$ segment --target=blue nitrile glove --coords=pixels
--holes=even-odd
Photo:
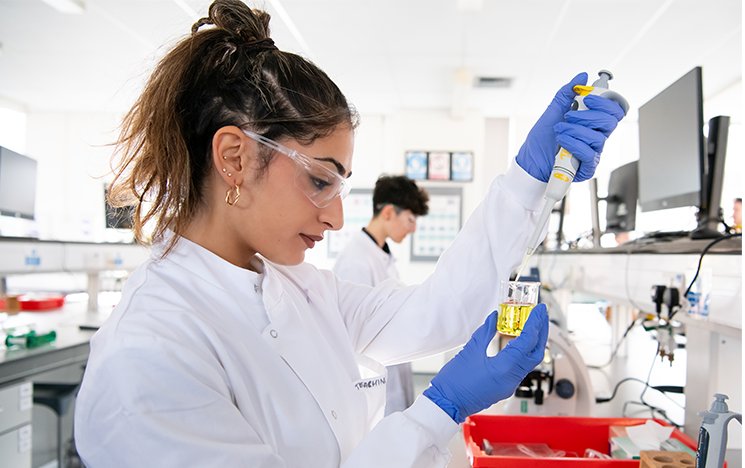
[[[567,122],[559,122],[554,127],[559,145],[580,159],[581,163],[573,181],[578,182],[591,179],[599,162],[605,142],[616,127],[625,114],[620,105],[615,102],[597,95],[589,95],[584,97],[583,102],[588,109],[579,111],[571,111],[564,115]]]
[[[530,131],[516,158],[518,165],[535,178],[544,182],[548,182],[560,144],[582,161],[574,180],[578,182],[591,178],[595,171],[605,141],[625,114],[618,104],[607,99],[592,95],[586,96],[583,102],[589,110],[579,111],[569,111],[576,94],[573,89],[575,85],[585,85],[587,81],[587,73],[582,72],[576,76],[559,90],[546,110]]]
[[[538,304],[532,311],[519,337],[512,340],[496,356],[488,357],[486,353],[487,347],[496,334],[497,312],[493,312],[482,326],[477,329],[463,349],[439,371],[423,394],[447,413],[456,423],[462,423],[467,417],[511,396],[528,373],[532,371],[544,358],[549,326],[547,313],[545,304]]]

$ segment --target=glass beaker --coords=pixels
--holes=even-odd
[[[519,336],[529,316],[531,310],[537,305],[540,286],[540,282],[520,282],[504,280],[500,284],[499,299],[500,297],[500,308],[497,325],[497,329],[501,334],[513,336]]]

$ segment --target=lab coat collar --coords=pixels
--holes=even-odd
[[[363,227],[362,230],[371,240],[373,240],[377,246],[377,241],[374,237],[367,229]],[[390,249],[387,243],[388,242],[384,242],[383,246],[381,247],[383,251],[387,254],[391,255]]]
[[[358,235],[364,238],[360,243],[364,246],[365,250],[369,251],[371,255],[380,260],[385,265],[393,265],[398,260],[388,250],[386,253],[385,249],[381,249],[376,240],[364,229],[361,231],[366,235],[358,234]],[[387,248],[387,243],[385,245]]]
[[[261,304],[264,299],[263,294],[264,285],[266,278],[264,273],[259,273],[233,265],[205,248],[181,236],[174,247],[163,260],[172,262],[215,287],[224,291],[225,298],[232,298],[239,308],[257,327],[257,331],[261,331],[269,319],[266,313],[266,305],[262,308],[257,309],[256,304]],[[162,252],[170,239],[166,238],[163,243],[153,246],[152,253],[153,260],[157,262],[161,261]],[[255,257],[252,261],[252,266],[259,271],[264,270],[263,260]],[[262,313],[263,317],[257,317],[256,313]]]

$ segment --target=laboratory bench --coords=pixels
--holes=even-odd
[[[34,348],[6,347],[3,341],[0,350],[0,405],[12,413],[17,408],[23,417],[3,424],[8,419],[5,410],[0,418],[0,458],[6,468],[25,468],[46,466],[58,459],[58,446],[62,448],[62,454],[72,446],[74,399],[83,376],[89,353],[89,342],[95,331],[95,327],[101,325],[107,317],[106,312],[94,313],[88,312],[87,300],[66,304],[63,308],[49,311],[31,312],[21,312],[16,315],[0,314],[0,324],[21,333],[29,329],[42,333],[54,330],[57,336],[54,341]],[[18,398],[10,401],[2,399],[3,393],[8,398]]]
[[[56,331],[56,339],[51,343],[28,349],[5,347],[4,339],[0,348],[0,406],[3,410],[0,420],[0,457],[4,468],[26,468],[46,466],[64,456],[58,449],[65,451],[71,446],[74,400],[89,355],[89,340],[111,310],[111,306],[98,301],[106,295],[104,281],[114,278],[121,281],[149,257],[147,249],[135,244],[50,241],[31,238],[0,237],[0,296],[12,292],[47,292],[48,283],[80,276],[83,280],[85,293],[68,295],[68,299],[77,296],[80,300],[67,300],[62,308],[46,311],[22,311],[16,315],[0,314],[3,329],[14,328],[18,334],[33,329],[39,334],[52,330]],[[8,288],[14,282],[22,286]],[[19,419],[8,418],[11,412]],[[62,433],[61,444],[57,435]]]
[[[87,275],[87,291],[89,298],[97,298],[100,291],[101,275],[107,272],[132,272],[149,257],[148,250],[140,245],[131,243],[102,243],[41,240],[33,238],[0,237],[0,295],[7,293],[6,277],[38,274],[79,273]],[[96,300],[88,301],[88,312],[97,313],[99,305]]]
[[[679,325],[684,348],[676,351],[674,364],[657,362],[654,373],[671,373],[670,368],[676,369],[674,385],[684,386],[684,409],[672,408],[679,421],[684,420],[684,433],[695,440],[701,423],[697,413],[708,409],[715,393],[727,393],[730,410],[742,413],[742,237],[729,238],[713,243],[714,239],[692,240],[685,237],[659,235],[650,239],[639,239],[614,248],[598,248],[544,251],[537,251],[530,260],[527,268],[537,268],[541,281],[557,308],[565,313],[570,304],[578,302],[605,302],[607,318],[611,325],[612,334],[608,349],[619,349],[614,362],[600,370],[591,372],[594,382],[604,379],[614,383],[629,375],[646,380],[652,362],[648,352],[641,358],[637,353],[645,346],[652,346],[651,353],[655,352],[656,342],[646,343],[635,342],[631,332],[624,341],[623,334],[639,312],[656,315],[656,307],[652,297],[653,285],[678,289],[681,297],[690,286],[694,301],[690,310],[677,313],[673,318]],[[729,425],[729,447],[737,460],[729,466],[741,466],[742,427],[735,421]],[[614,417],[621,416],[615,405],[597,405],[601,411],[612,412]],[[641,393],[634,383],[618,391]],[[638,327],[640,339],[648,341],[650,335]],[[647,392],[645,398],[656,398]]]

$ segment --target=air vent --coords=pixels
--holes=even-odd
[[[483,77],[477,77],[475,86],[479,88],[507,88],[511,86],[512,78],[498,77]]]

